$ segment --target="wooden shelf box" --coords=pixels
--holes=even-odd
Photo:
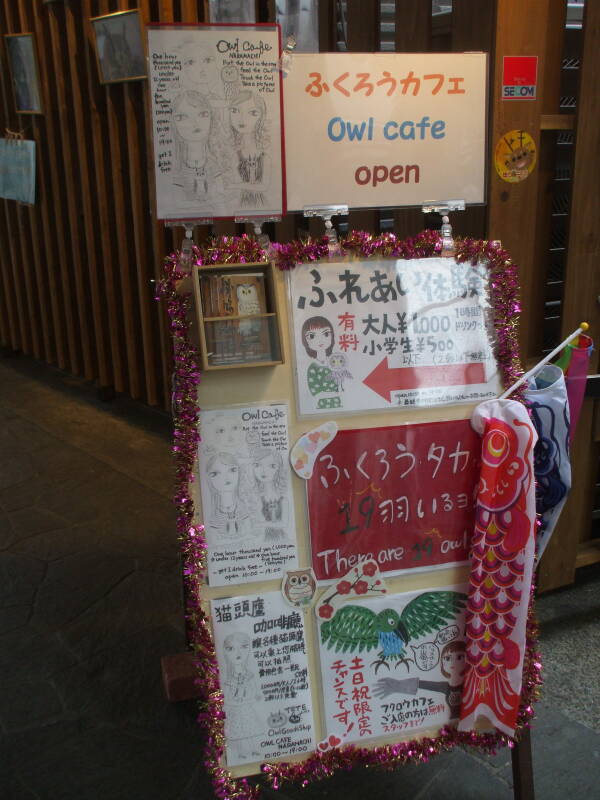
[[[280,315],[278,311],[272,263],[259,262],[250,264],[204,265],[194,267],[194,287],[203,370],[213,370],[245,367],[272,366],[283,363],[283,357]]]

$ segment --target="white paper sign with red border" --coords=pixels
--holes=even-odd
[[[149,87],[151,93],[157,217],[165,220],[279,215],[285,212],[283,184],[281,77],[277,66],[280,46],[279,26],[273,25],[239,25],[175,26],[148,26]]]

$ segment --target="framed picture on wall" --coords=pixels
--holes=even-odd
[[[34,45],[33,34],[29,33],[22,34],[9,34],[5,35],[6,44],[15,100],[16,112],[24,114],[42,114],[39,75]]]
[[[143,40],[141,17],[138,9],[127,11],[119,12],[91,19],[96,41],[96,52],[100,81],[104,84],[141,80],[147,77],[146,59]]]

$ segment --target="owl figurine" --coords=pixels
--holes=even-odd
[[[311,568],[297,570],[287,571],[283,581],[282,592],[288,603],[294,607],[299,608],[306,608],[310,606],[313,600],[317,584]]]
[[[261,309],[256,285],[251,283],[243,283],[236,286],[238,313],[239,316],[253,316],[261,313]],[[239,322],[239,334],[244,337],[251,336],[257,336],[260,331],[261,321],[245,320]]]
[[[331,372],[331,375],[337,386],[337,392],[344,391],[343,383],[345,379],[352,379],[353,377],[347,368],[347,358],[345,354],[340,352],[330,354],[328,361],[328,365]]]

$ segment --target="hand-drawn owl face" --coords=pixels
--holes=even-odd
[[[328,361],[329,366],[333,369],[341,369],[346,368],[347,364],[347,359],[345,354],[341,353],[332,353]]]
[[[221,77],[223,81],[228,82],[233,82],[239,80],[239,72],[236,66],[224,66],[221,72]]]
[[[256,314],[260,313],[260,308],[256,286],[252,284],[239,284],[236,288],[238,307],[238,311],[240,315],[252,314]]]
[[[290,603],[297,606],[305,605],[309,605],[314,595],[316,587],[316,582],[311,569],[304,569],[302,570],[288,571],[284,582],[283,593]]]
[[[285,726],[288,721],[287,716],[281,711],[271,713],[268,717],[267,722],[269,728],[279,729]]]

